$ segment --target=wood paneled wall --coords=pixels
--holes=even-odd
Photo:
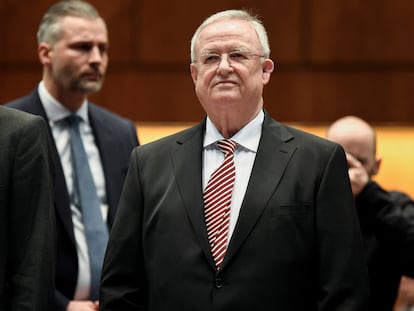
[[[414,77],[414,0],[249,0],[197,1],[183,0],[169,1],[127,0],[107,1],[91,0],[107,21],[110,37],[110,65],[103,90],[90,98],[97,103],[136,121],[170,121],[189,122],[198,121],[204,114],[196,98],[189,72],[189,44],[192,34],[200,22],[209,15],[219,10],[231,8],[249,8],[261,16],[268,32],[276,68],[270,83],[265,89],[265,106],[275,118],[281,121],[296,122],[330,122],[345,114],[355,114],[375,123],[413,123],[414,109],[413,101]],[[0,8],[0,103],[23,95],[30,91],[41,78],[41,67],[37,58],[35,34],[40,20],[45,10],[54,1],[46,0],[37,0],[35,5],[31,0],[1,0]]]

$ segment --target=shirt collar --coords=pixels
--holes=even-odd
[[[239,145],[253,152],[257,152],[261,134],[262,126],[264,119],[264,114],[263,110],[259,110],[261,111],[247,124],[241,129],[233,136],[230,138],[233,140]],[[224,139],[224,138],[217,129],[209,117],[207,115],[206,126],[206,130],[205,134],[203,147],[206,148],[214,145],[216,141]]]
[[[39,96],[44,107],[47,116],[49,120],[53,123],[60,121],[68,116],[73,113],[56,100],[49,92],[46,88],[43,81],[40,81],[38,88]],[[85,99],[81,106],[75,113],[75,114],[79,116],[83,121],[88,122],[88,103],[86,99]]]

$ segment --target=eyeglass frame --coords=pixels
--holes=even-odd
[[[251,52],[248,50],[237,48],[225,53],[220,53],[212,51],[203,52],[199,58],[194,60],[193,63],[198,63],[203,66],[210,67],[214,67],[214,65],[219,66],[223,59],[223,55],[227,55],[227,61],[230,66],[233,67],[233,65],[241,63],[246,60],[252,60],[251,56],[252,57],[266,58],[266,55],[263,55],[256,53]],[[232,55],[239,57],[242,56],[243,58],[239,60],[232,59]],[[218,57],[210,61],[212,62],[208,62],[208,59],[214,57]]]

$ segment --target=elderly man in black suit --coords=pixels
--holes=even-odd
[[[11,107],[42,116],[49,123],[54,159],[55,181],[55,200],[57,231],[56,293],[55,297],[56,310],[97,310],[100,273],[109,230],[112,224],[128,167],[131,150],[138,145],[135,123],[89,102],[87,96],[100,90],[103,82],[108,62],[108,36],[106,24],[95,8],[86,2],[74,0],[58,2],[51,6],[42,19],[38,32],[38,55],[43,67],[42,81],[30,94],[7,104]]]
[[[251,311],[345,310],[350,311],[365,310],[368,299],[368,278],[363,256],[361,235],[348,176],[344,151],[339,145],[286,126],[272,119],[263,108],[263,88],[269,81],[274,67],[265,30],[260,21],[245,11],[229,10],[212,15],[197,30],[192,38],[190,70],[197,96],[207,115],[201,123],[187,130],[137,148],[133,152],[116,219],[110,237],[102,273],[100,311],[129,310],[159,311],[163,310],[202,311],[226,310]]]

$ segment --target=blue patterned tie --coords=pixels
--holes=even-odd
[[[81,211],[87,240],[91,275],[91,286],[90,299],[94,300],[98,299],[101,272],[104,255],[108,238],[108,230],[103,220],[100,208],[100,204],[84,147],[79,130],[80,117],[76,115],[72,115],[66,118],[69,126],[71,145],[71,150],[73,166],[73,175],[74,185],[72,201]]]

